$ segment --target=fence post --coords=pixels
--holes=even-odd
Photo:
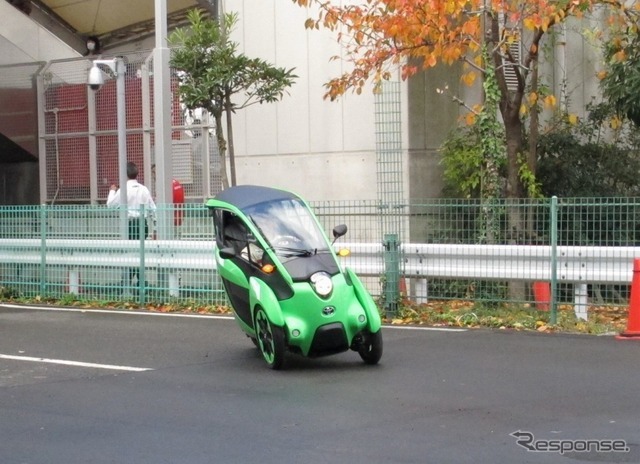
[[[558,231],[558,200],[557,196],[552,196],[550,204],[550,223],[551,267],[550,310],[550,324],[557,324],[557,253]]]
[[[46,265],[46,257],[47,243],[46,245],[47,237],[47,204],[42,204],[40,208],[40,237],[41,241],[40,254],[40,268],[39,277],[40,295],[45,295],[46,287],[46,276],[47,272]]]
[[[400,248],[397,234],[385,234],[384,239],[384,289],[383,289],[386,317],[391,318],[397,314],[399,295],[400,254]]]
[[[139,233],[140,257],[138,277],[139,299],[139,303],[142,307],[145,303],[146,283],[145,268],[146,270],[145,257],[145,242],[147,230],[146,212],[144,205],[140,205],[140,213],[138,218],[139,224]]]

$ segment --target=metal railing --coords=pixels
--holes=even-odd
[[[321,202],[312,204],[327,232],[340,222],[349,225],[348,242],[336,245],[350,247],[352,254],[343,263],[362,275],[371,293],[389,310],[403,297],[419,303],[434,300],[452,299],[549,305],[553,310],[559,303],[573,304],[577,314],[586,316],[589,305],[626,304],[634,259],[640,252],[636,246],[638,199],[581,199],[552,201],[504,203],[490,206],[503,220],[502,236],[494,235],[494,244],[478,238],[486,236],[481,227],[482,203],[442,200],[389,207],[376,201],[350,202]],[[89,205],[1,207],[0,214],[0,284],[5,295],[62,297],[69,294],[88,300],[137,300],[141,303],[171,299],[196,300],[212,304],[226,304],[226,297],[215,270],[213,226],[205,206],[198,204],[188,204],[181,207],[182,224],[172,226],[171,240],[153,240],[153,232],[147,240],[124,240],[120,238],[118,211],[101,206]],[[388,216],[391,209],[405,225],[399,235],[381,234],[381,215]],[[510,207],[529,220],[528,233],[506,232]],[[539,301],[532,284],[542,282],[549,286],[547,301]],[[173,207],[158,209],[158,214],[174,214]]]

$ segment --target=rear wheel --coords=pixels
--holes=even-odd
[[[367,333],[363,334],[363,340],[358,349],[358,352],[363,361],[367,364],[373,365],[378,363],[381,358],[383,351],[383,342],[381,330],[374,333]]]
[[[284,337],[284,333],[281,327],[273,325],[269,320],[265,312],[262,308],[258,308],[255,317],[255,327],[258,346],[263,356],[269,367],[275,370],[279,369],[283,366],[285,349]]]

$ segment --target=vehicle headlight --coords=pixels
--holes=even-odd
[[[313,287],[317,294],[322,297],[326,297],[330,295],[332,291],[333,287],[333,283],[330,275],[325,272],[316,272],[311,276],[310,280]]]

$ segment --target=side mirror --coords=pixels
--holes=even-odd
[[[222,258],[225,259],[229,259],[233,258],[237,256],[235,249],[231,247],[226,247],[219,249],[219,253]]]
[[[334,241],[343,236],[346,234],[348,229],[346,225],[342,224],[334,227],[333,232]]]

